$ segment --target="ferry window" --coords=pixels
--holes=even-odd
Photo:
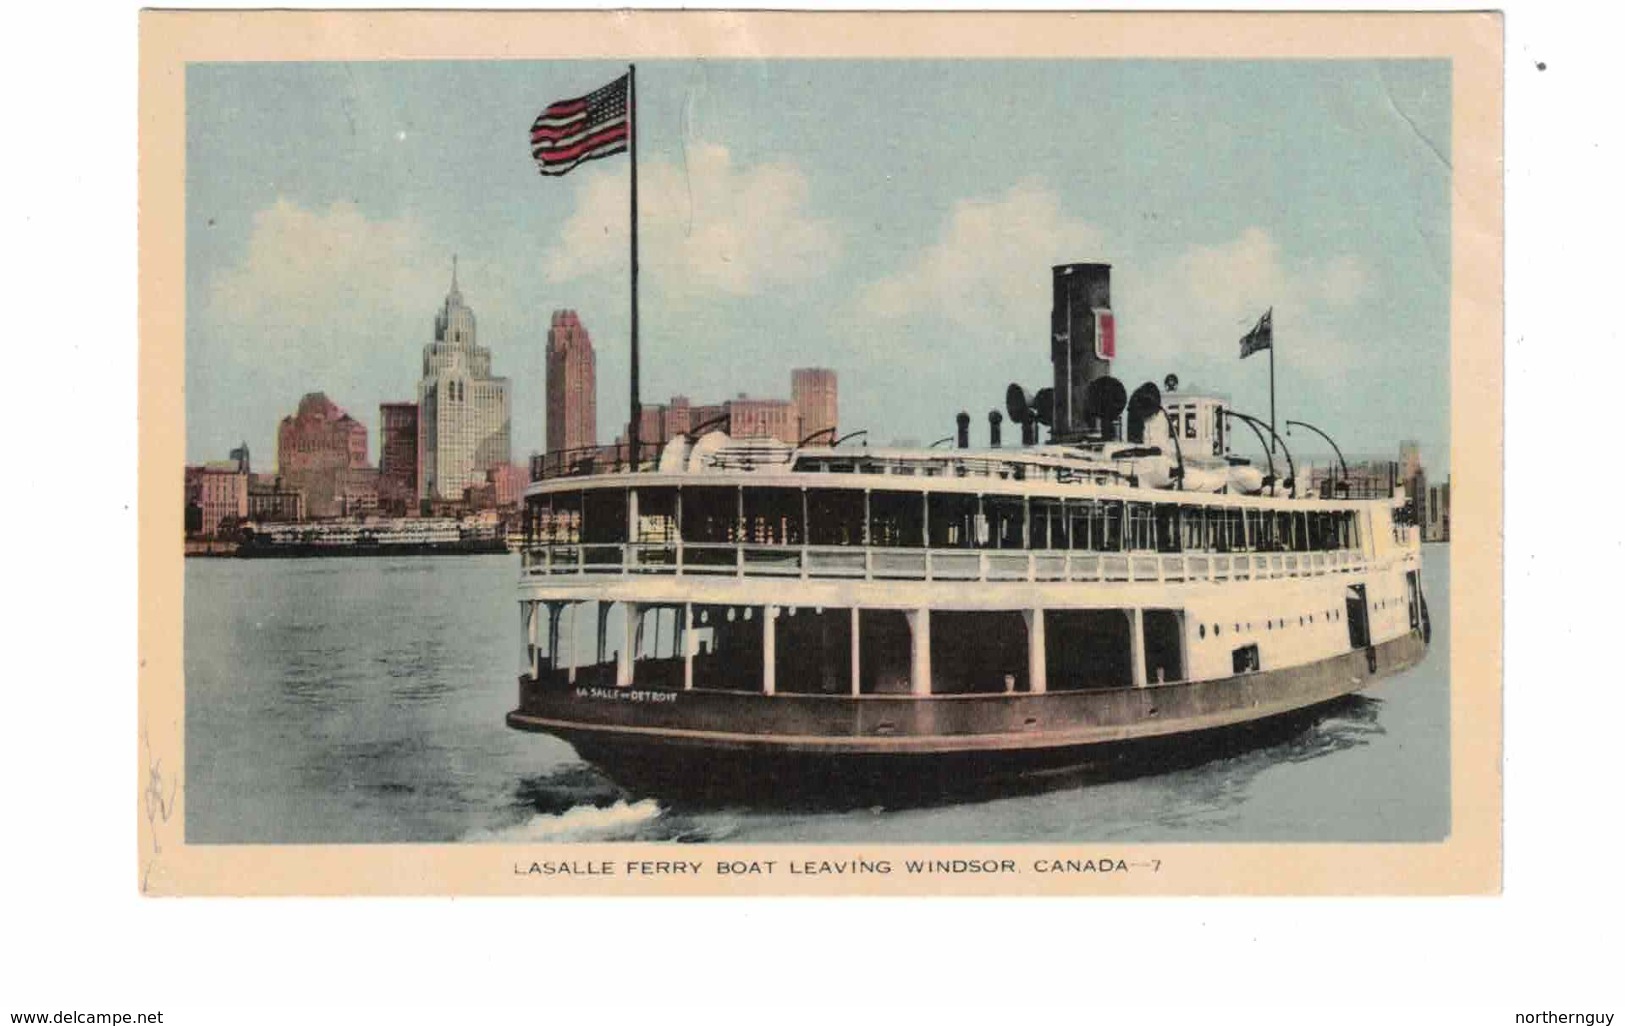
[[[524,535],[526,547],[547,543],[551,524],[551,496],[546,495],[528,497],[525,502],[524,513]]]
[[[1129,503],[1128,511],[1127,548],[1132,551],[1154,550],[1155,546],[1155,537],[1152,505],[1148,503]]]
[[[1184,415],[1184,437],[1187,439],[1195,439],[1197,436],[1197,414],[1193,408],[1186,411]]]
[[[973,546],[976,509],[976,496],[962,493],[934,492],[927,495],[930,548],[968,548]]]
[[[677,537],[677,489],[669,487],[638,489],[638,521],[636,541],[647,544],[670,544],[675,542]]]
[[[1157,504],[1154,512],[1156,536],[1156,547],[1159,552],[1170,553],[1180,552],[1182,540],[1180,536],[1181,508],[1171,504]]]
[[[1301,512],[1293,515],[1294,524],[1293,535],[1294,544],[1293,551],[1309,551],[1309,542],[1307,526],[1307,515]]]
[[[864,536],[864,496],[861,491],[809,489],[807,493],[808,524],[807,529],[809,542],[814,545],[834,545],[843,546],[862,545]]]
[[[1273,551],[1291,551],[1293,547],[1293,516],[1290,512],[1278,511],[1273,514],[1274,526]]]
[[[1223,408],[1215,405],[1213,412],[1212,452],[1216,457],[1224,454],[1223,437]]]
[[[1092,500],[1068,500],[1064,507],[1070,549],[1087,550],[1093,547],[1092,525],[1099,504]]]
[[[1241,510],[1232,508],[1224,511],[1224,531],[1226,550],[1231,551],[1247,551],[1246,533]]]
[[[595,489],[584,493],[581,531],[583,543],[591,544],[618,544],[628,541],[628,519],[627,492],[619,488],[609,489]]]
[[[1255,551],[1268,551],[1268,544],[1266,540],[1265,519],[1261,511],[1254,509],[1247,509],[1244,514],[1247,534],[1251,537],[1249,547]]]
[[[580,492],[563,492],[553,494],[550,521],[544,540],[556,544],[574,544],[580,540],[581,522],[581,501],[582,497]]]
[[[684,541],[705,544],[723,544],[736,542],[739,536],[738,521],[739,493],[737,487],[686,487],[683,492],[683,513],[681,532]]]
[[[1257,644],[1251,644],[1232,650],[1233,673],[1238,674],[1257,672],[1260,668],[1259,650]]]
[[[986,547],[1001,549],[1024,549],[1023,525],[1026,518],[1025,502],[1021,497],[988,495],[983,497],[983,514],[987,523]]]
[[[1200,519],[1198,548],[1203,551],[1225,551],[1220,540],[1223,523],[1223,510],[1212,507],[1204,507],[1193,511]]]
[[[1183,550],[1188,551],[1201,551],[1205,546],[1205,540],[1203,535],[1204,519],[1202,507],[1188,506],[1181,509],[1181,517],[1183,540]]]
[[[1030,546],[1035,549],[1064,549],[1068,547],[1067,534],[1068,522],[1064,515],[1063,500],[1052,498],[1037,497],[1030,500],[1029,509],[1029,532]]]
[[[747,543],[766,545],[801,545],[804,537],[803,525],[802,494],[799,489],[746,487],[743,491],[744,538]]]
[[[1091,531],[1091,548],[1097,551],[1121,551],[1123,547],[1124,517],[1124,502],[1105,499],[1096,505]]]
[[[922,493],[910,491],[873,491],[870,496],[870,544],[882,547],[920,547],[924,540],[922,536],[924,506]]]

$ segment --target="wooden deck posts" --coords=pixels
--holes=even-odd
[[[694,667],[693,662],[696,648],[693,629],[693,603],[684,603],[683,608],[682,637],[682,647],[684,664],[683,685],[684,690],[692,690],[694,683]]]
[[[930,612],[928,608],[907,611],[906,615],[911,634],[911,694],[918,696],[931,695],[931,667]]]
[[[855,697],[861,693],[860,632],[860,610],[857,606],[853,606],[850,611],[851,632],[850,637],[850,694]]]
[[[637,603],[627,602],[623,604],[624,640],[617,663],[616,686],[621,687],[630,687],[633,682],[633,666],[637,636],[637,626],[639,614],[639,607]]]
[[[1147,682],[1144,634],[1144,624],[1143,609],[1136,607],[1129,611],[1131,643],[1131,668],[1132,682],[1135,687],[1145,687]]]
[[[1041,694],[1047,690],[1047,657],[1044,609],[1031,609],[1022,611],[1027,627],[1028,655],[1028,689],[1030,693]]]
[[[776,622],[778,606],[766,605],[762,607],[762,642],[763,660],[762,677],[763,693],[770,696],[774,694],[776,689]]]

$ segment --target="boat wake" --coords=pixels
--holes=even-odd
[[[493,843],[545,843],[632,840],[647,832],[647,827],[662,814],[662,807],[651,798],[631,803],[621,799],[608,806],[578,805],[557,813],[539,813],[522,822],[501,828],[475,830],[466,837],[465,841]]]

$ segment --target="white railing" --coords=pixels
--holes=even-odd
[[[884,549],[837,546],[781,546],[749,544],[648,543],[611,545],[577,544],[534,547],[523,552],[522,573],[528,578],[580,575],[664,575],[721,577],[768,577],[809,579],[914,580],[956,582],[1223,582],[1318,576],[1359,571],[1367,565],[1362,553],[1354,551],[1303,553],[1112,553],[1053,551]]]

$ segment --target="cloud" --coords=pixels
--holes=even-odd
[[[1050,305],[1052,265],[1089,258],[1104,251],[1103,234],[1088,224],[1064,216],[1057,194],[1038,183],[1022,182],[995,199],[967,199],[956,202],[936,242],[900,271],[871,285],[859,298],[864,314],[890,320],[910,320],[924,314],[942,315],[957,327],[980,333],[992,332],[1043,317]]]
[[[1227,360],[1235,357],[1237,341],[1266,309],[1273,308],[1277,340],[1289,340],[1295,352],[1313,356],[1294,363],[1322,377],[1343,373],[1354,360],[1359,337],[1349,329],[1359,302],[1369,294],[1371,280],[1363,264],[1355,257],[1341,253],[1324,259],[1286,260],[1276,239],[1262,227],[1249,227],[1233,238],[1216,244],[1194,244],[1156,265],[1141,283],[1126,281],[1114,288],[1114,304],[1118,309],[1122,355],[1172,366],[1182,361]]]
[[[801,171],[785,163],[736,168],[727,147],[700,142],[686,148],[683,163],[657,160],[640,169],[640,265],[649,283],[673,294],[719,293],[734,296],[753,294],[772,286],[806,281],[824,275],[840,258],[843,237],[834,222],[816,217],[807,208],[810,186]],[[544,271],[553,282],[566,282],[607,272],[624,274],[627,266],[628,172],[608,173],[597,169],[577,190],[574,209],[562,227],[557,244],[544,256]]]
[[[443,290],[446,255],[433,252],[421,227],[411,218],[369,219],[354,203],[342,202],[314,211],[283,198],[255,214],[243,259],[217,273],[209,283],[205,314],[213,326],[248,329],[265,341],[299,342],[312,331],[334,335],[375,324],[379,311],[416,310],[421,313],[427,296],[435,295],[430,276],[438,276]]]

